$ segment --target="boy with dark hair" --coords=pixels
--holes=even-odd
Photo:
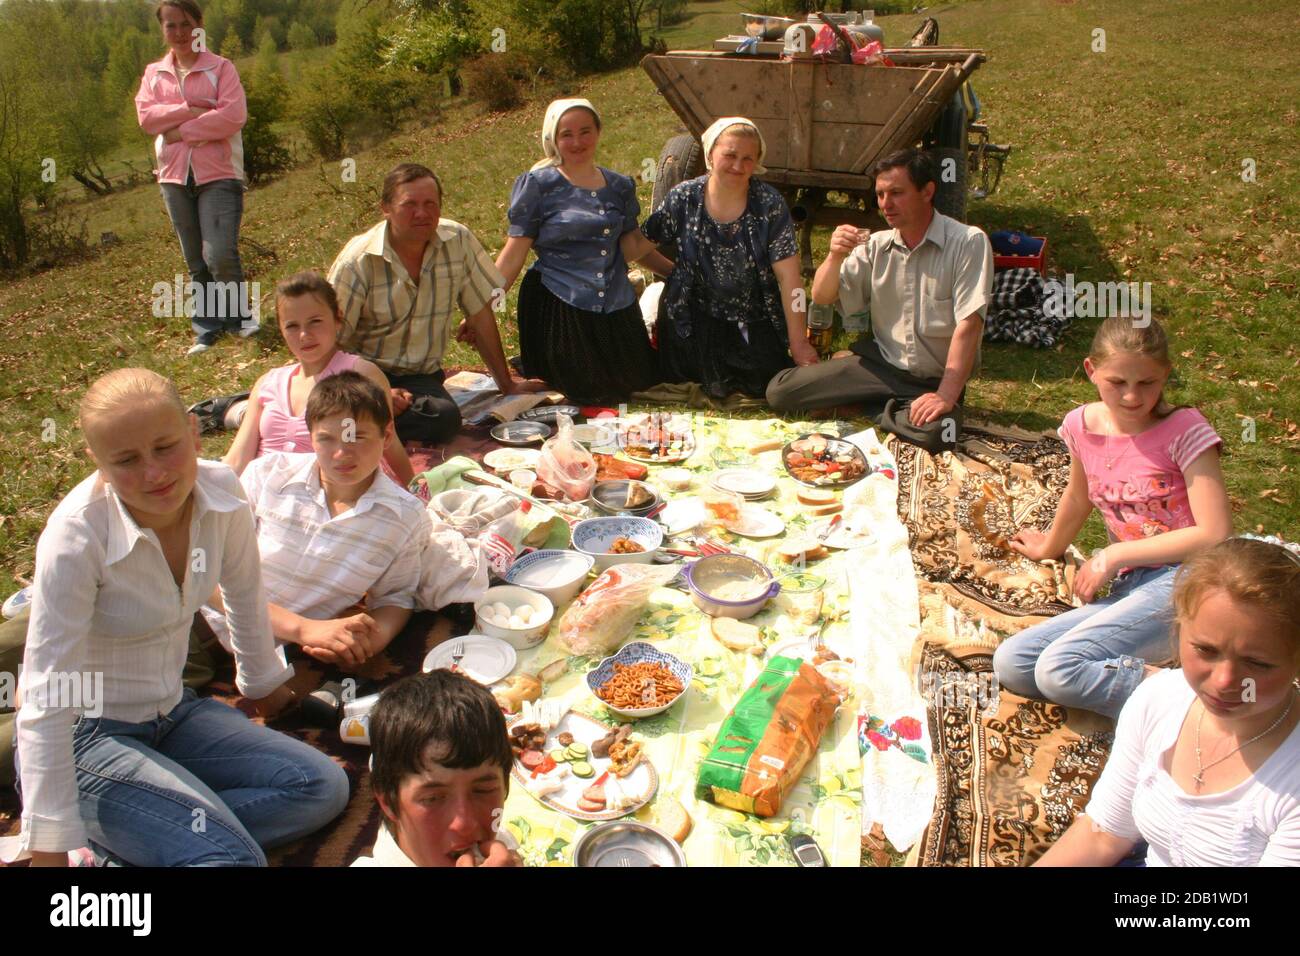
[[[356,372],[345,371],[319,382],[312,391],[304,414],[315,454],[271,453],[253,461],[240,478],[256,519],[259,548],[273,631],[279,641],[299,644],[310,657],[349,670],[378,654],[399,633],[420,601],[422,575],[437,577],[439,605],[477,599],[486,587],[486,567],[477,553],[455,535],[439,535],[439,549],[428,546],[433,530],[422,503],[387,477],[378,467],[393,426],[389,404],[378,385]],[[227,631],[219,595],[215,594],[202,613],[224,645]],[[348,613],[365,598],[366,611]]]
[[[519,862],[500,823],[513,759],[501,710],[488,689],[465,676],[442,669],[410,676],[385,689],[371,714],[372,786],[384,820],[372,856],[359,858],[352,866],[516,866]]]

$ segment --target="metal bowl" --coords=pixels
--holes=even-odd
[[[501,444],[517,447],[530,445],[542,441],[550,436],[553,430],[549,425],[538,421],[512,421],[499,424],[491,429],[490,435]]]
[[[581,835],[573,847],[572,860],[573,866],[588,867],[686,867],[686,859],[681,847],[668,835],[655,827],[632,820],[621,820],[596,825]]]
[[[520,413],[519,419],[527,421],[538,421],[554,426],[557,422],[558,415],[562,413],[575,420],[580,416],[580,407],[573,405],[547,405],[532,408]]]
[[[608,515],[620,515],[643,516],[662,503],[662,498],[653,488],[643,482],[627,479],[616,479],[597,482],[592,488],[590,501],[596,511]],[[640,485],[653,496],[649,502],[635,507],[624,507],[629,487],[633,485]]]

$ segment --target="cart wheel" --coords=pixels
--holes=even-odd
[[[670,190],[680,183],[698,177],[704,173],[704,160],[701,142],[689,134],[681,134],[672,137],[665,143],[659,158],[652,195],[652,211],[660,206]]]
[[[960,222],[966,222],[968,162],[964,149],[956,148],[937,147],[929,151],[939,176],[933,200],[934,209]],[[949,170],[953,181],[945,181],[945,174]]]

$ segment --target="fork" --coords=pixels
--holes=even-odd
[[[454,672],[459,669],[459,664],[465,653],[465,645],[463,640],[456,642],[452,650],[452,660],[450,669]]]

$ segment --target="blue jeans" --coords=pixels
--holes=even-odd
[[[1172,591],[1177,565],[1133,569],[1115,578],[1108,596],[1034,626],[1003,642],[994,654],[993,667],[1000,684],[1016,694],[1089,710],[1114,718],[1143,678],[1145,662],[1165,660],[1172,654]]]
[[[192,179],[185,185],[161,183],[163,199],[180,244],[192,282],[201,289],[191,323],[198,340],[209,344],[224,331],[238,331],[248,314],[241,285],[243,277],[237,242],[243,209],[244,183],[237,179],[224,179],[195,186]]]
[[[341,813],[350,798],[347,774],[326,755],[280,732],[255,724],[234,708],[186,689],[180,703],[167,714],[139,723],[81,717],[74,728],[73,745],[81,813],[93,850],[112,861],[139,866],[265,866],[263,848],[285,843],[315,831]]]

